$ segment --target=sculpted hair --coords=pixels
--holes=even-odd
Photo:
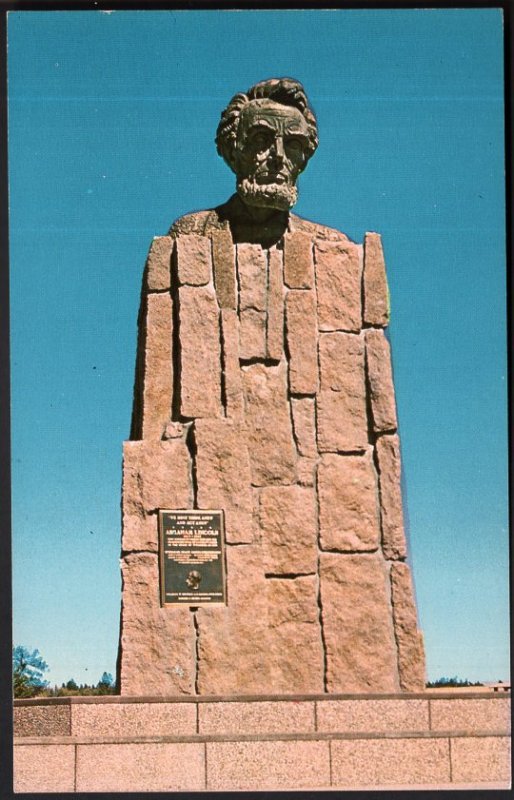
[[[302,113],[308,126],[309,136],[309,143],[306,155],[308,160],[314,153],[318,145],[318,138],[316,117],[309,105],[305,91],[301,83],[291,78],[275,78],[262,81],[256,84],[245,93],[236,94],[222,113],[220,122],[217,129],[216,138],[217,151],[223,158],[230,168],[234,170],[234,163],[233,158],[236,145],[240,116],[242,110],[250,101],[258,99],[268,99],[278,103],[296,108]]]

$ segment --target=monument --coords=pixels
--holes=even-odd
[[[217,138],[218,151],[237,175],[237,193],[221,207],[180,217],[167,235],[153,239],[143,278],[132,429],[123,459],[122,606],[117,680],[122,696],[40,698],[15,700],[15,772],[17,792],[228,791],[418,788],[507,788],[510,777],[510,699],[497,693],[425,692],[423,646],[417,623],[402,517],[399,444],[389,345],[384,333],[389,317],[386,277],[380,235],[368,232],[360,246],[340,232],[300,218],[290,212],[296,198],[296,179],[317,147],[316,121],[301,85],[290,79],[271,79],[235,96],[221,117]]]
[[[424,651],[418,627],[402,517],[400,452],[389,344],[384,332],[389,320],[388,292],[380,235],[368,232],[361,246],[339,231],[301,218],[290,212],[297,198],[296,181],[318,146],[316,119],[300,83],[287,78],[266,80],[235,96],[222,114],[216,138],[218,152],[237,176],[236,193],[222,206],[180,217],[165,236],[154,237],[145,267],[141,303],[131,439],[124,444],[122,518],[122,604],[118,678],[122,695],[244,695],[419,692],[424,690]]]

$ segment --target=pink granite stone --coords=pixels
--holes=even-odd
[[[186,508],[192,505],[191,465],[189,451],[182,439],[172,439],[153,442],[137,441],[128,441],[124,443],[124,461],[123,502],[125,513],[141,515],[162,508]]]
[[[237,310],[237,290],[235,256],[235,251],[230,230],[221,229],[212,231],[211,235],[212,245],[212,253],[214,272],[214,281],[219,304],[222,309]]]
[[[350,699],[326,700],[317,702],[317,731],[343,733],[354,733],[358,732],[367,733],[412,732],[424,733],[429,730],[429,721],[428,700],[420,699],[407,700],[396,698],[387,699],[362,698],[354,700]]]
[[[361,298],[361,266],[357,244],[349,241],[325,241],[316,239],[314,251],[319,327],[321,331],[330,331],[339,330],[359,332],[362,325]]]
[[[253,541],[253,501],[250,485],[251,481],[249,453],[245,443],[244,430],[237,424],[228,419],[213,419],[209,420],[196,420],[194,427],[194,433],[196,448],[196,465],[197,499],[198,507],[206,509],[223,509],[225,513],[225,529],[226,541],[232,543],[247,543]]]
[[[122,527],[122,552],[140,551],[157,552],[159,547],[158,542],[158,518],[157,513],[144,514],[124,513]]]
[[[65,736],[70,734],[71,726],[70,705],[23,705],[13,707],[13,722],[14,736],[18,737],[39,736]]]
[[[320,378],[320,392],[317,398],[317,427],[318,449],[323,452],[349,452],[366,449],[368,442],[368,426],[366,410],[366,393],[364,369],[364,343],[360,336],[338,332],[320,335],[319,344]]]
[[[262,364],[255,364],[243,368],[243,383],[245,396],[246,419],[248,430],[247,442],[251,458],[252,484],[257,485],[282,484],[292,484],[296,478],[296,449],[294,445],[289,405],[287,393],[286,363],[282,361],[280,365],[267,367]]]
[[[264,569],[266,573],[279,574],[293,574],[315,572],[317,567],[317,538],[316,509],[314,489],[293,485],[291,486],[272,486],[263,488],[260,493],[259,526],[264,556]]]
[[[135,742],[133,743],[99,744],[79,744],[77,750],[77,792],[138,792],[163,791],[173,792],[200,791],[205,788],[204,743]]]
[[[291,290],[287,293],[285,306],[286,314],[286,332],[289,355],[289,384],[290,392],[294,394],[315,394],[318,389],[317,332],[316,302],[314,292],[306,290]]]
[[[148,255],[145,268],[145,287],[148,292],[161,291],[166,290],[170,288],[171,258],[173,245],[173,239],[169,236],[161,236],[153,238]]]
[[[267,582],[267,592],[268,612],[270,673],[271,671],[270,691],[283,694],[293,693],[298,694],[320,693],[324,691],[324,653],[321,632],[318,601],[318,581],[317,574],[292,578],[269,578]]]
[[[244,243],[236,245],[237,257],[237,267],[239,283],[239,310],[251,309],[265,312],[267,308],[267,274],[268,270],[267,259],[267,251],[257,244]]]
[[[157,696],[193,694],[196,670],[195,657],[195,633],[193,623],[193,616],[188,607],[161,607],[159,595],[159,572],[157,555],[152,553],[132,553],[122,559],[121,686],[121,695],[152,695]]]
[[[143,550],[157,551],[157,517],[155,512],[160,508],[187,508],[193,505],[193,493],[190,454],[182,438],[158,441],[128,441],[124,443],[123,460],[123,485],[122,494],[123,524],[122,551]]]
[[[397,426],[396,407],[390,355],[390,347],[383,331],[375,329],[366,329],[365,334],[367,375],[374,432],[381,432],[395,430]]]
[[[74,744],[64,745],[43,744],[39,745],[27,745],[19,744],[14,749],[14,762],[13,766],[14,778],[14,793],[36,792],[74,792],[75,764],[75,748]],[[4,790],[9,788],[4,784]]]
[[[323,633],[326,651],[327,673],[327,690],[332,693],[373,693],[396,692],[399,688],[397,676],[397,654],[390,611],[388,569],[379,554],[360,555],[321,553],[320,558],[320,584]]]
[[[304,398],[290,398],[293,420],[294,436],[299,454],[312,459],[317,457],[315,409],[315,402],[313,398],[306,397]]]
[[[320,535],[321,548],[325,550],[354,551],[368,551],[378,549],[380,540],[377,483],[370,450],[363,455],[348,456],[327,454],[323,456],[318,468],[318,484]]]
[[[462,782],[509,781],[511,777],[511,744],[510,737],[460,737],[451,739],[451,751],[452,781],[457,785]]]
[[[232,309],[222,308],[221,313],[222,348],[223,378],[223,391],[226,416],[238,420],[242,420],[244,413],[244,401],[241,375],[239,361],[239,319],[236,311]]]
[[[282,251],[273,246],[268,252],[268,279],[267,312],[266,345],[267,358],[278,362],[282,359],[284,350],[284,299]]]
[[[506,698],[491,697],[490,699],[467,697],[468,698],[436,699],[430,699],[431,721],[431,730],[449,732],[464,731],[469,733],[480,732],[510,733],[511,721],[511,700]]]
[[[169,293],[147,295],[144,307],[146,334],[144,341],[144,349],[142,354],[143,368],[142,427],[142,439],[160,439],[166,424],[171,416],[173,383],[172,344],[172,302]]]
[[[220,416],[222,411],[221,400],[220,332],[219,325],[219,308],[213,290],[207,287],[182,286],[179,290],[179,312],[180,360],[181,366],[180,381],[181,387],[180,406],[181,414],[187,418]]]
[[[262,554],[258,545],[228,545],[226,549],[227,571],[227,606],[206,606],[199,608],[196,613],[198,636],[197,642],[198,662],[198,693],[205,695],[245,695],[262,693],[264,686],[272,692],[271,677],[272,657],[270,653],[267,620],[268,607],[265,580],[262,567]]]
[[[249,360],[257,358],[264,359],[266,356],[266,312],[256,310],[252,308],[248,308],[241,311],[239,317],[240,321],[239,328],[239,358],[243,360]]]
[[[297,460],[297,474],[298,484],[302,486],[314,486],[316,465],[317,465],[317,460],[313,458],[308,458],[300,455]]]
[[[257,741],[253,742],[208,742],[207,747],[207,789],[211,791],[278,790],[289,790],[330,787],[329,745],[327,741]]]
[[[401,465],[399,437],[395,435],[383,435],[378,438],[375,444],[379,477],[381,514],[382,540],[382,546],[385,558],[393,560],[406,558],[406,542],[404,530],[401,485]]]
[[[398,647],[398,659],[400,686],[403,691],[419,692],[425,689],[425,659],[422,639],[417,628],[416,608],[414,602],[414,597],[410,569],[405,562],[392,562],[391,567],[391,596],[395,634]]]
[[[283,701],[279,702],[267,701],[253,701],[251,702],[203,702],[198,705],[199,721],[199,733],[204,735],[223,734],[240,734],[305,733],[314,731],[314,701]]]
[[[390,739],[334,740],[331,744],[333,785],[338,787],[351,786],[398,784],[434,784],[451,782],[448,739],[410,739],[392,738]]]
[[[196,707],[194,703],[166,702],[151,703],[139,702],[121,703],[87,703],[71,705],[72,721],[72,736],[77,737],[102,737],[183,736],[196,734]]]
[[[183,438],[185,429],[182,423],[174,421],[169,421],[166,425],[163,434],[163,439],[170,439]]]
[[[370,325],[387,326],[389,319],[389,296],[384,259],[380,235],[376,233],[366,233],[364,241],[364,322]]]
[[[287,286],[292,289],[313,289],[314,283],[313,242],[312,237],[309,233],[301,231],[284,234],[284,279]]]
[[[212,281],[211,242],[208,237],[195,234],[183,235],[177,236],[175,248],[175,254],[177,274],[179,284],[200,285],[204,285]]]

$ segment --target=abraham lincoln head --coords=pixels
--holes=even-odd
[[[287,211],[296,203],[298,193],[296,183],[298,177],[317,148],[318,140],[316,119],[300,82],[290,78],[267,79],[256,84],[245,93],[236,94],[222,113],[216,136],[217,151],[237,176],[237,194],[247,207],[273,209]]]

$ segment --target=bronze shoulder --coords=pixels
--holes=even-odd
[[[291,213],[290,216],[290,229],[305,232],[316,238],[329,241],[350,241],[349,237],[339,230],[310,221]]]
[[[169,230],[169,235],[173,237],[183,234],[192,234],[205,235],[214,229],[219,229],[222,225],[216,209],[210,209],[201,211],[189,213],[177,219],[172,225]]]

